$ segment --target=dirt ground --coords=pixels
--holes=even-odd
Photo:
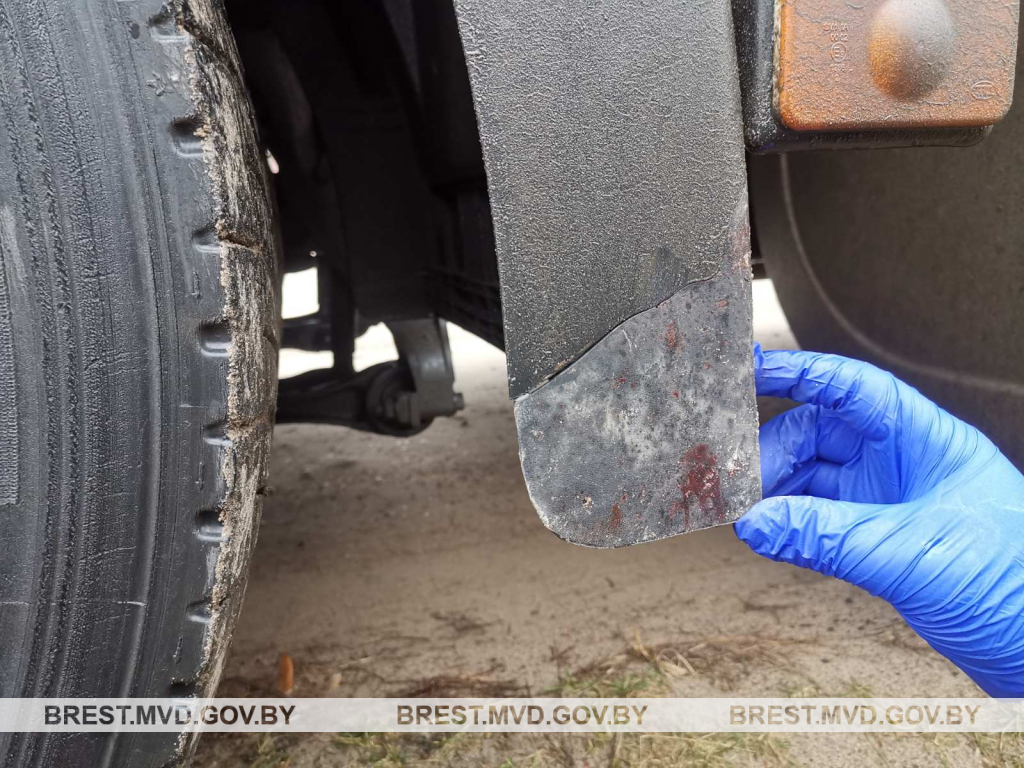
[[[416,438],[400,440],[326,426],[282,426],[276,431],[271,482],[248,592],[219,696],[274,695],[281,652],[295,659],[295,696],[538,695],[979,696],[978,688],[913,634],[888,605],[849,585],[754,556],[726,527],[623,550],[587,550],[561,542],[542,526],[531,507],[520,472],[511,403],[507,400],[503,354],[458,329],[451,329],[457,383],[468,405],[459,417],[440,421]],[[880,765],[1024,765],[1024,746],[983,736],[751,735],[677,735],[616,740],[602,736],[467,735],[454,738],[344,734],[211,735],[200,744],[199,766],[472,765]],[[755,289],[756,337],[768,347],[793,346],[769,281],[757,281]],[[362,365],[389,356],[387,332],[373,328],[359,345]],[[282,365],[291,373],[310,360],[292,355]]]

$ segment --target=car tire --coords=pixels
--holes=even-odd
[[[7,697],[199,697],[213,695],[242,598],[264,493],[275,403],[279,321],[279,269],[265,166],[231,33],[219,0],[5,0],[0,5],[0,406],[0,695]],[[162,766],[186,761],[195,745],[181,734],[148,733],[0,734],[0,766]]]

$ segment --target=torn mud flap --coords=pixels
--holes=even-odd
[[[626,546],[732,521],[758,500],[760,485],[755,394],[752,379],[749,233],[742,114],[730,0],[699,3],[675,0],[538,3],[534,0],[456,0],[455,6],[471,83],[486,170],[501,288],[505,347],[524,473],[533,502],[546,526],[570,542],[597,547]]]
[[[617,547],[650,541],[735,521],[760,499],[760,479],[750,334],[751,322],[749,239],[745,207],[740,211],[718,274],[689,284],[661,304],[626,320],[560,373],[514,403],[523,471],[532,500],[544,524],[565,541],[593,547]]]

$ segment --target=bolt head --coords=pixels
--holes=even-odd
[[[918,100],[932,92],[941,85],[946,78],[954,59],[957,32],[951,15],[943,0],[888,0],[877,8],[872,20],[868,48],[872,79],[878,89],[893,98],[905,101]]]

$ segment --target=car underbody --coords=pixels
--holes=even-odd
[[[529,2],[388,1],[354,4],[263,0],[227,5],[272,169],[287,270],[318,269],[319,312],[285,321],[283,346],[334,352],[334,366],[281,381],[277,421],[324,422],[406,436],[459,409],[443,321],[454,322],[506,351],[527,482],[543,520],[564,538],[599,546],[632,543],[735,519],[758,494],[756,427],[747,353],[751,323],[742,283],[766,267],[805,346],[854,354],[888,365],[964,416],[988,429],[1019,462],[1022,358],[981,338],[1011,338],[1022,270],[1006,260],[1020,234],[1019,197],[1006,192],[1020,182],[992,171],[1018,152],[1016,116],[991,129],[1008,108],[1014,73],[1009,58],[979,74],[976,60],[951,60],[946,111],[914,92],[916,74],[889,94],[856,68],[860,13],[803,0],[827,21],[808,30],[791,23],[785,59],[772,2],[741,0],[715,10],[668,2],[639,13],[628,3],[539,10]],[[952,4],[961,43],[1014,54],[1017,18],[988,6],[988,37],[964,25],[965,4]],[[395,334],[400,359],[357,373],[351,364],[355,337],[381,321]],[[852,64],[834,116],[822,118],[812,85],[829,79],[848,54]],[[824,45],[828,68],[800,70],[800,46]],[[967,102],[956,98],[956,82],[967,75],[978,79]],[[963,269],[974,272],[973,296],[958,290]],[[937,312],[951,303],[970,305],[963,315]],[[684,456],[696,449],[707,453],[699,468]],[[554,421],[543,418],[544,410],[569,407]],[[946,44],[939,11],[935,44]],[[578,444],[596,446],[580,459]],[[997,399],[1002,419],[988,416]]]
[[[1024,467],[1024,359],[1018,339],[1024,284],[1024,113],[1010,108],[1017,67],[1019,5],[1001,0],[583,0],[555,3],[532,0],[4,0],[0,7],[0,401],[6,410],[0,460],[0,688],[6,698],[208,697],[216,691],[243,596],[268,484],[274,422],[322,422],[402,439],[463,408],[447,337],[450,322],[504,350],[526,488],[543,524],[567,541],[590,547],[622,547],[734,522],[759,499],[763,486],[752,356],[753,280],[770,277],[800,346],[874,362],[986,434],[1019,467]],[[50,732],[0,733],[2,765],[176,765],[188,760],[194,737],[126,732],[105,737]],[[282,272],[316,271],[316,311],[282,320]],[[356,339],[383,323],[395,341],[396,359],[356,366]],[[278,381],[280,348],[331,353],[332,364]],[[415,474],[388,447],[392,479]]]

